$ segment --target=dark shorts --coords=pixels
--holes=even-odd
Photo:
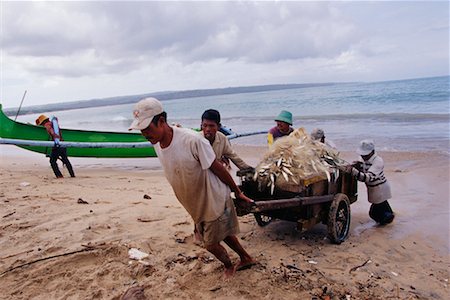
[[[231,198],[225,202],[225,209],[222,215],[217,219],[213,221],[207,222],[201,222],[195,225],[198,232],[201,236],[205,247],[207,246],[218,243],[224,240],[227,236],[239,234],[239,228],[237,216],[234,204]]]
[[[373,204],[371,205],[369,213],[370,217],[378,223],[382,224],[386,224],[391,223],[394,218],[394,214],[387,200],[377,204]]]

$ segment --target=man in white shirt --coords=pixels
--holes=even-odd
[[[166,177],[173,189],[178,200],[191,216],[199,233],[202,237],[206,249],[217,257],[225,266],[225,279],[233,276],[236,270],[248,267],[256,263],[254,259],[244,250],[236,236],[239,231],[238,221],[234,205],[230,195],[232,190],[238,200],[250,202],[254,201],[243,194],[223,165],[216,158],[215,153],[207,140],[197,133],[189,129],[172,127],[167,122],[167,114],[163,110],[162,104],[156,98],[145,98],[136,104],[134,112],[135,119],[129,128],[140,130],[143,136],[154,145],[158,157],[162,165]],[[219,242],[223,241],[240,256],[240,262],[235,266],[233,265],[226,250]]]

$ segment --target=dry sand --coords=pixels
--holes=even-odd
[[[386,164],[386,174],[391,183],[394,197],[390,202],[397,216],[392,224],[379,228],[369,217],[365,185],[359,184],[359,200],[352,205],[351,231],[348,240],[340,245],[330,244],[326,237],[326,226],[318,225],[308,232],[302,233],[296,231],[294,222],[276,221],[263,228],[258,227],[251,214],[240,218],[242,244],[260,263],[256,266],[239,272],[229,281],[222,280],[223,270],[221,264],[202,248],[192,242],[193,222],[177,201],[156,159],[71,159],[77,178],[54,179],[46,157],[10,146],[0,146],[0,169],[0,299],[118,299],[132,286],[142,286],[147,299],[417,299],[449,299],[449,155],[434,153],[380,153]],[[239,146],[237,150],[249,163],[256,165],[265,148]],[[137,248],[149,254],[144,263],[128,259],[129,248]],[[350,161],[357,158],[353,153],[344,153],[343,157]],[[234,252],[230,254],[234,262],[239,260]],[[80,198],[89,204],[78,203]]]

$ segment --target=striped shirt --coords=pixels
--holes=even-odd
[[[384,174],[384,162],[382,158],[375,153],[369,160],[363,162],[361,171],[355,168],[352,169],[352,174],[356,177],[358,181],[361,181],[365,183],[367,188],[368,194],[368,200],[369,202],[377,204],[389,199],[392,197],[389,183],[386,178]]]

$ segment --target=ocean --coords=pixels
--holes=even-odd
[[[162,101],[170,123],[178,123],[185,127],[199,128],[201,115],[205,109],[213,108],[220,111],[223,125],[239,133],[267,130],[275,126],[274,117],[282,110],[291,111],[294,117],[294,128],[304,127],[308,133],[315,127],[323,128],[326,137],[334,142],[341,151],[353,151],[361,139],[374,139],[377,150],[388,151],[438,151],[449,155],[450,137],[450,76],[439,77],[368,83],[351,83],[283,90],[170,100]],[[126,131],[132,120],[133,104],[49,112],[46,115],[56,115],[62,128],[114,131]],[[257,135],[235,139],[232,143],[251,145],[266,145],[266,135]],[[38,114],[18,116],[18,121],[34,123]]]

